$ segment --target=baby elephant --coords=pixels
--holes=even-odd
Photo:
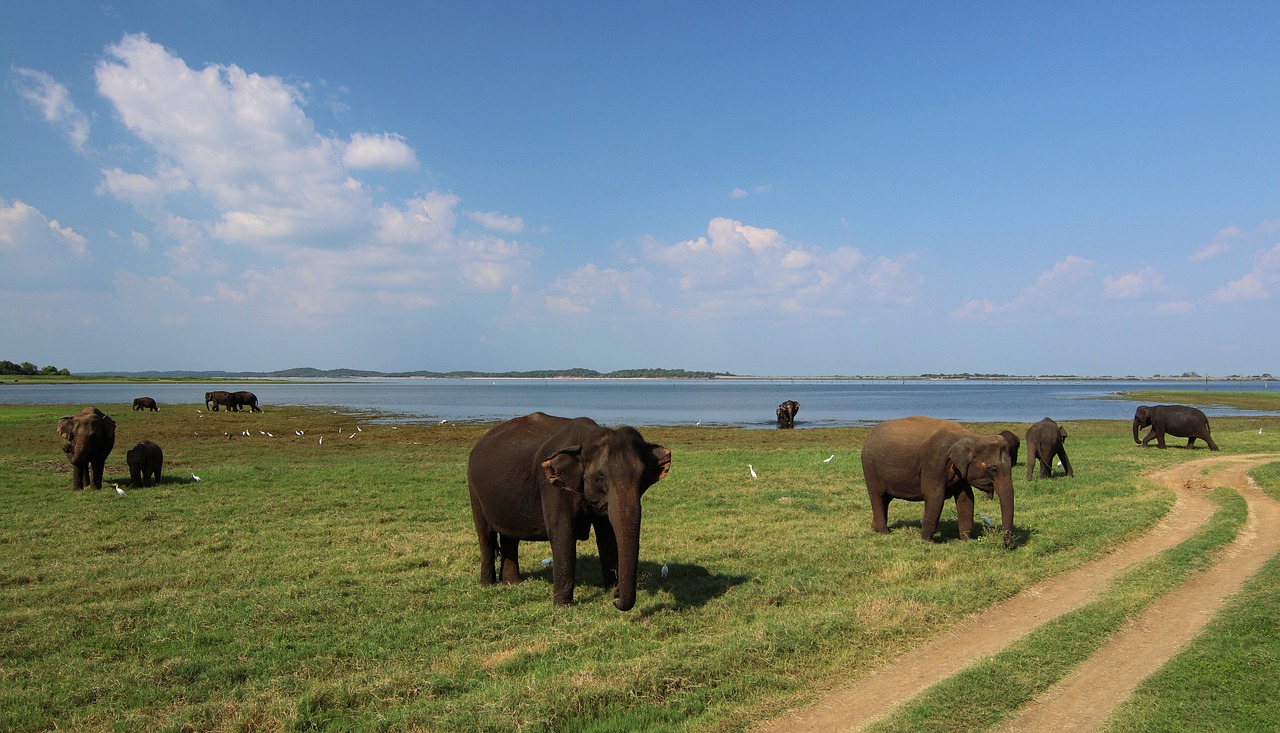
[[[161,478],[163,459],[162,448],[150,440],[143,440],[127,452],[127,462],[131,477],[131,483],[134,487],[158,484]]]
[[[1067,437],[1067,432],[1051,419],[1047,417],[1029,427],[1026,433],[1027,455],[1027,480],[1032,481],[1035,467],[1038,461],[1040,468],[1039,477],[1047,478],[1052,476],[1052,462],[1055,456],[1059,458],[1067,477],[1073,477],[1073,470],[1065,449],[1064,443]]]

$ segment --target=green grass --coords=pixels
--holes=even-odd
[[[198,405],[173,405],[158,413],[132,412],[127,405],[99,405],[119,423],[117,445],[107,465],[108,482],[127,482],[124,452],[145,437],[164,447],[166,479],[156,488],[75,492],[53,425],[80,406],[0,406],[0,485],[8,511],[0,514],[0,730],[387,730],[510,731],[734,730],[815,698],[820,690],[938,633],[936,629],[1107,551],[1151,526],[1172,504],[1169,494],[1136,477],[1142,470],[1207,455],[1206,451],[1140,449],[1132,444],[1127,421],[1066,422],[1076,478],[1027,482],[1016,468],[1018,550],[1006,551],[996,535],[958,542],[953,505],[944,512],[938,545],[918,541],[919,504],[893,503],[888,537],[873,534],[857,453],[867,430],[855,428],[787,431],[686,428],[645,429],[643,434],[673,450],[672,473],[645,496],[639,595],[633,612],[617,612],[600,586],[593,542],[581,542],[577,607],[552,607],[546,543],[523,544],[524,585],[482,588],[465,483],[465,460],[483,426],[392,425],[321,409],[283,408],[261,413],[197,413]],[[1228,453],[1271,449],[1270,435],[1256,435],[1263,418],[1215,419],[1214,436]],[[997,502],[979,497],[977,511],[999,521]],[[1146,591],[1135,590],[1129,604],[1142,605]]]
[[[1280,390],[1240,392],[1189,390],[1141,390],[1119,396],[1127,400],[1139,401],[1148,404],[1184,404],[1216,407],[1225,406],[1240,409],[1270,412],[1280,411]]]

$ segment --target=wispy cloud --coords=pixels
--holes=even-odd
[[[965,320],[1038,321],[1077,316],[1086,309],[1089,299],[1095,261],[1071,255],[1037,277],[1035,283],[1024,288],[1009,302],[999,303],[987,298],[968,298],[949,314],[951,318]]]
[[[36,70],[17,67],[13,69],[14,83],[22,98],[39,111],[43,118],[62,132],[77,151],[83,151],[87,144],[90,126],[88,118],[77,107],[72,101],[67,87],[53,79],[49,74]]]

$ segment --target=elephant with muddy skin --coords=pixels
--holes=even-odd
[[[1047,417],[1029,427],[1026,433],[1027,453],[1027,480],[1032,481],[1035,467],[1038,461],[1040,467],[1039,478],[1048,478],[1052,476],[1052,462],[1056,456],[1064,469],[1065,476],[1073,477],[1073,470],[1064,446],[1067,435],[1067,431],[1050,418]]]
[[[158,411],[158,406],[155,400],[150,397],[141,397],[133,399],[132,408],[135,411],[141,411],[145,410]]]
[[[73,490],[82,490],[89,484],[95,489],[101,489],[105,462],[114,446],[116,425],[112,419],[93,406],[87,406],[77,414],[60,418],[56,432],[69,442],[62,448],[73,467]]]
[[[573,604],[576,567],[576,542],[586,540],[594,527],[605,586],[614,585],[614,606],[626,612],[635,602],[641,516],[640,499],[647,489],[666,475],[671,465],[671,451],[647,441],[632,427],[606,428],[585,417],[571,419],[535,413],[500,424],[484,435],[475,445],[469,457],[467,475],[472,511],[481,553],[480,582],[484,585],[521,582],[517,549],[521,539],[551,542],[554,604],[566,606]],[[495,576],[495,556],[500,557],[500,575]]]
[[[234,409],[238,412],[241,407],[248,407],[251,412],[259,412],[263,411],[258,407],[258,399],[253,392],[245,391],[237,391],[232,394]]]
[[[786,400],[777,407],[776,411],[777,424],[780,429],[790,429],[794,428],[794,419],[800,408],[800,403],[793,400]]]
[[[1193,448],[1194,441],[1198,438],[1204,441],[1211,451],[1219,451],[1218,446],[1211,437],[1209,423],[1203,412],[1197,408],[1181,405],[1165,405],[1147,406],[1137,407],[1132,425],[1133,441],[1145,447],[1154,438],[1161,449],[1165,448],[1165,435],[1188,438],[1187,448]],[[1150,431],[1139,442],[1139,431],[1145,427],[1150,427]]]
[[[163,452],[160,446],[149,440],[143,440],[126,453],[126,460],[130,473],[132,486],[137,487],[151,486],[160,482],[163,464]]]
[[[888,533],[887,509],[893,499],[925,502],[920,535],[922,540],[931,541],[936,531],[945,500],[954,498],[960,539],[968,539],[972,533],[974,513],[974,487],[999,499],[1002,513],[1002,529],[1006,547],[1013,547],[1014,495],[1009,452],[1005,440],[997,435],[979,435],[952,421],[918,416],[884,421],[872,429],[865,442],[861,459],[873,516],[872,526],[876,532]]]
[[[231,392],[220,390],[207,392],[206,391],[205,398],[206,409],[210,409],[213,411],[218,411],[220,406],[226,407],[228,411],[234,410],[237,404]]]

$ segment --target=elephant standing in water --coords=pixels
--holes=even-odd
[[[777,424],[780,429],[790,429],[794,427],[794,418],[800,409],[800,403],[791,399],[780,404],[776,410]]]
[[[968,539],[972,532],[974,512],[973,487],[999,498],[1002,514],[1002,528],[1006,547],[1013,547],[1014,495],[1009,452],[1005,440],[997,435],[986,436],[973,433],[954,421],[915,416],[882,422],[870,432],[864,445],[861,460],[873,515],[873,530],[888,534],[887,509],[893,498],[925,502],[920,535],[922,540],[931,541],[936,530],[945,500],[954,497],[960,538]]]
[[[518,545],[521,540],[550,541],[554,581],[553,598],[556,605],[572,605],[575,585],[577,541],[586,540],[594,526],[605,586],[616,584],[614,606],[626,612],[635,602],[641,516],[640,498],[648,487],[665,477],[671,465],[671,452],[660,445],[646,442],[633,427],[606,428],[587,418],[570,419],[535,413],[500,424],[484,435],[471,451],[467,473],[472,511],[481,551],[480,584],[495,584],[495,554],[501,557],[500,579],[505,583],[519,583]]]
[[[94,489],[101,489],[105,462],[114,446],[116,425],[112,419],[93,406],[88,406],[75,415],[59,419],[57,433],[70,442],[62,447],[73,467],[73,489],[80,490],[91,484]]]
[[[1203,412],[1197,408],[1179,405],[1138,406],[1133,420],[1132,427],[1134,443],[1139,443],[1139,432],[1141,428],[1150,426],[1150,430],[1140,443],[1144,448],[1154,437],[1160,449],[1165,449],[1165,434],[1188,438],[1187,448],[1193,448],[1194,441],[1198,438],[1204,441],[1211,451],[1219,451],[1218,446],[1211,437],[1209,423]]]
[[[1040,465],[1039,478],[1047,478],[1052,476],[1052,462],[1055,456],[1059,459],[1067,477],[1073,477],[1073,470],[1065,449],[1066,430],[1047,417],[1029,427],[1026,433],[1026,442],[1028,447],[1027,460],[1027,480],[1032,481],[1035,466],[1038,461]]]

